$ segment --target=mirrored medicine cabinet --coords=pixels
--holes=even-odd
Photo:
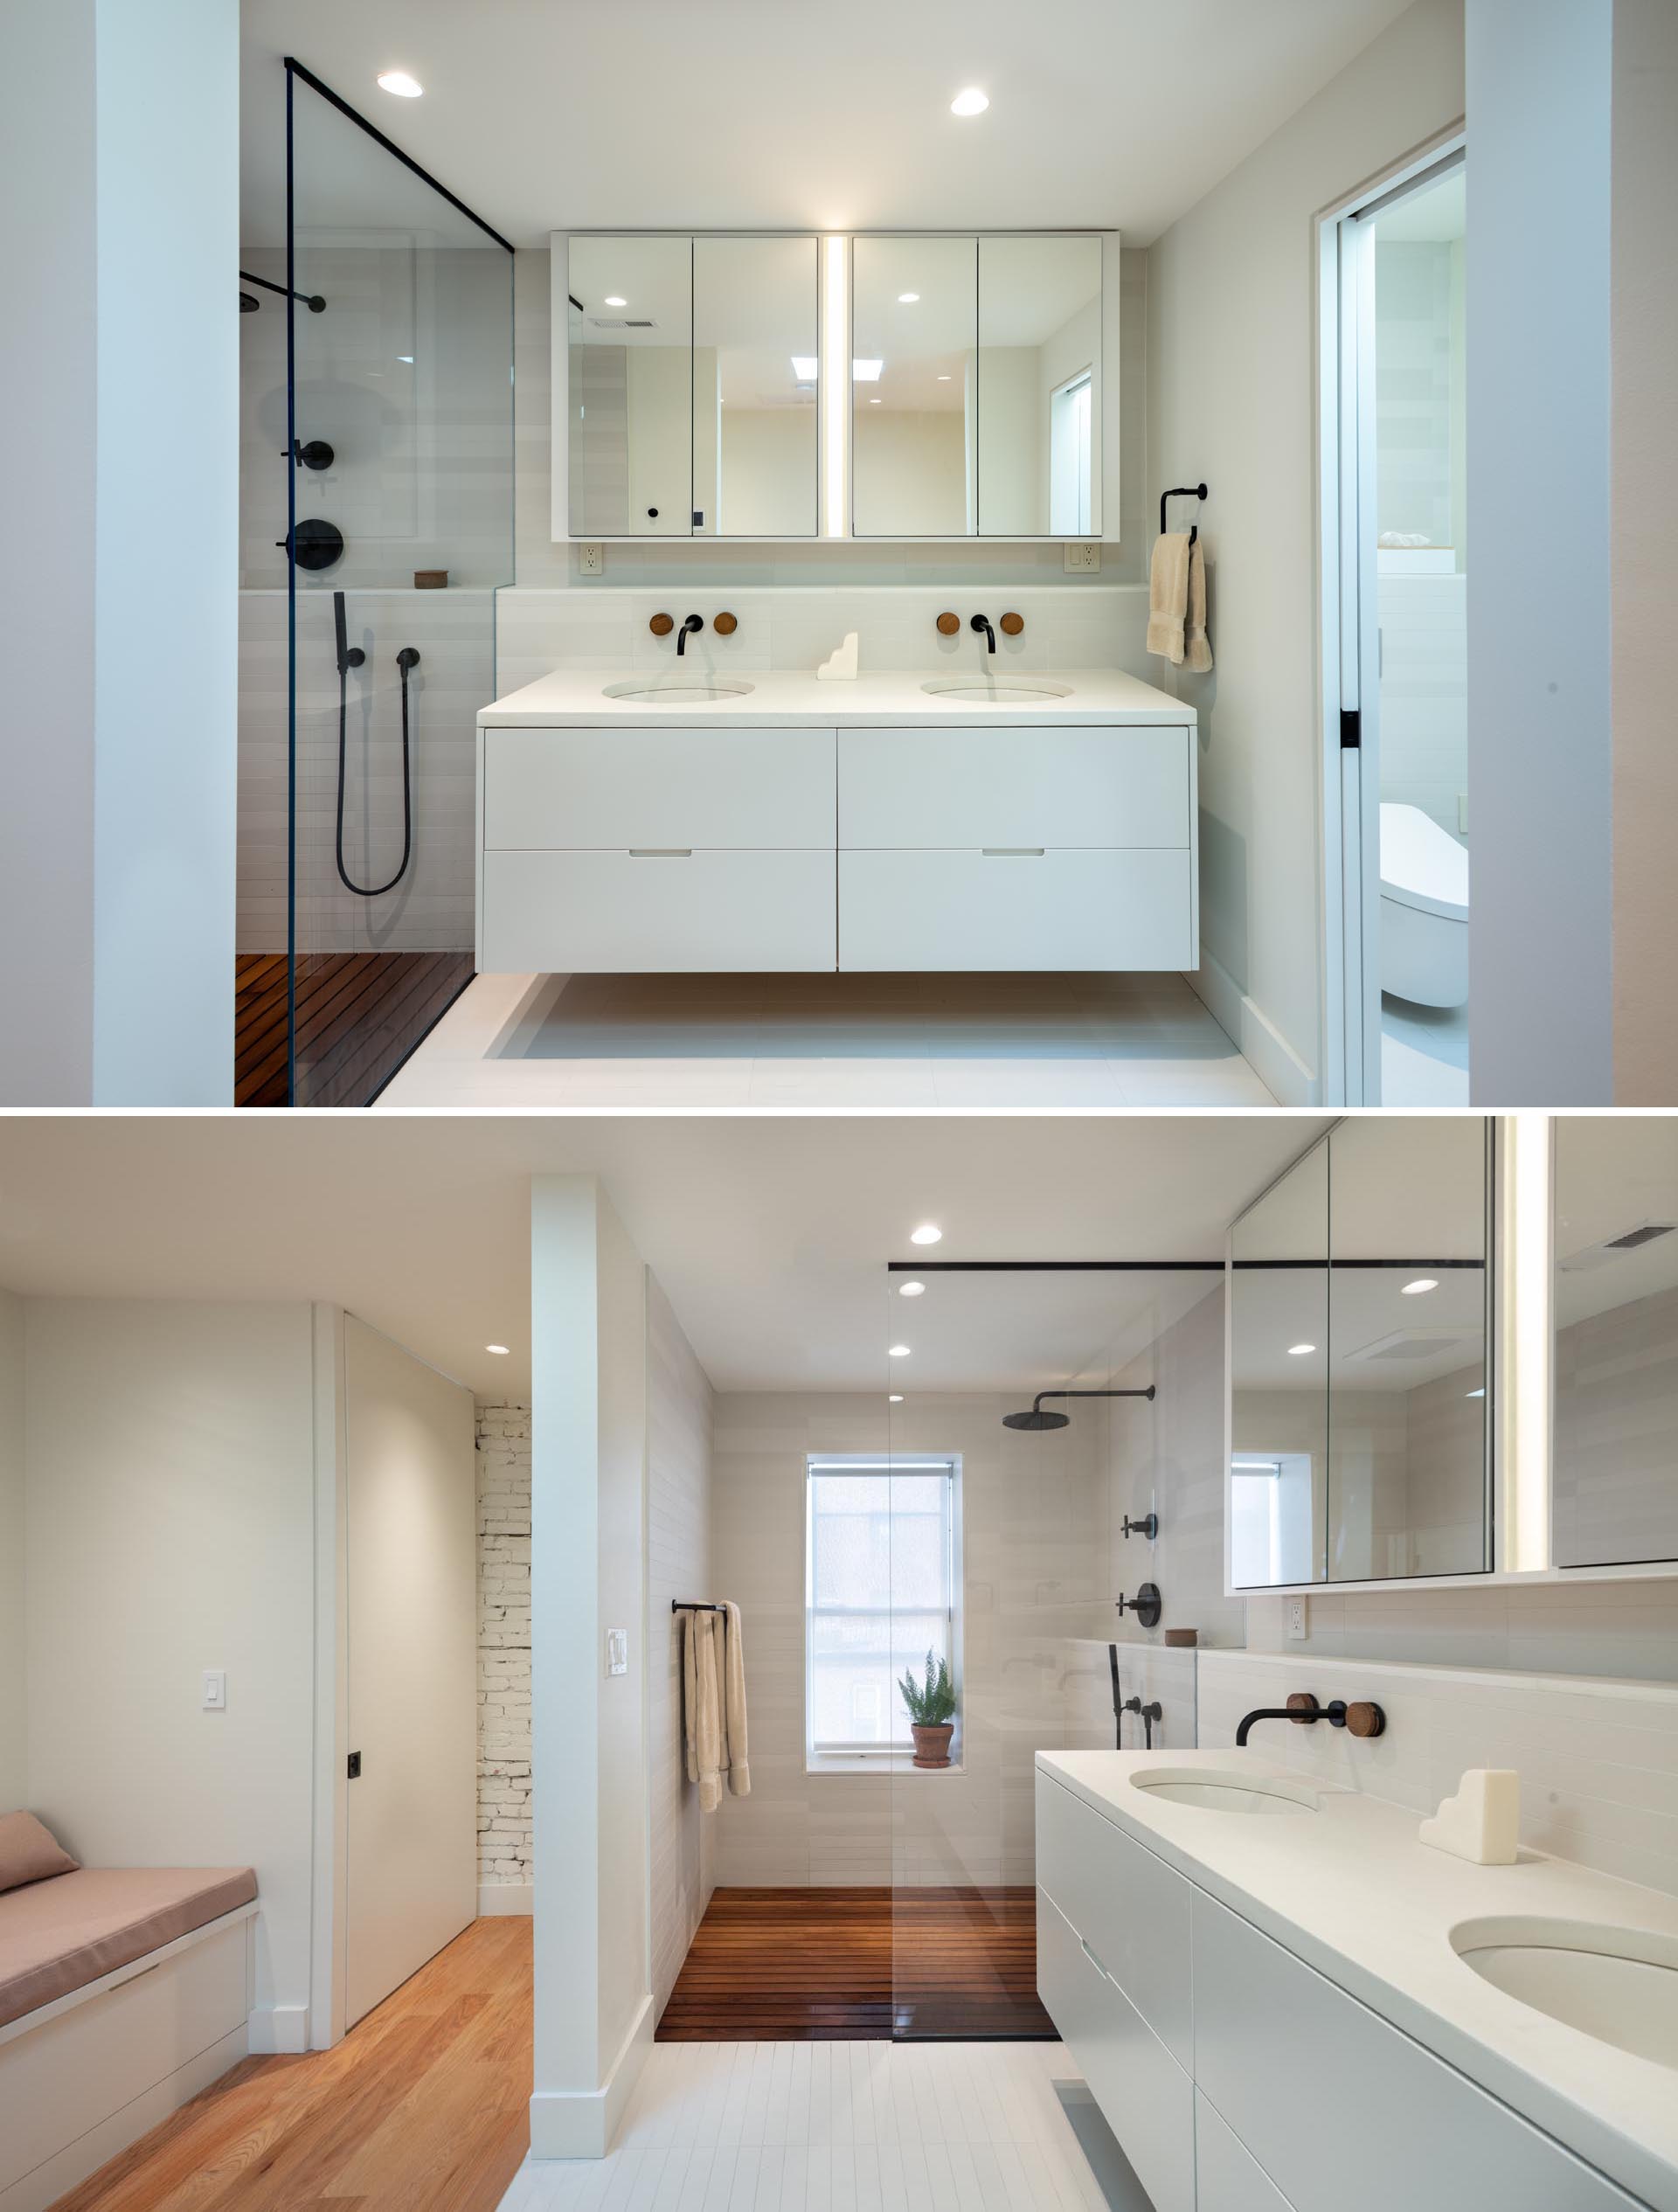
[[[555,534],[576,539],[1100,538],[1105,483],[1117,509],[1102,435],[1117,283],[1104,279],[1113,234],[891,235],[576,234],[556,239],[556,312],[565,316],[564,441],[567,482]]]

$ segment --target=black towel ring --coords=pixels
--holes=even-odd
[[[1167,528],[1167,501],[1180,496],[1193,496],[1203,502],[1208,497],[1208,485],[1203,482],[1196,485],[1173,488],[1161,493],[1160,502],[1160,534],[1164,535]],[[1197,539],[1198,528],[1197,521],[1190,529],[1189,540],[1191,547]]]

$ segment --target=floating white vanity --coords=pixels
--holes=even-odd
[[[832,683],[808,673],[686,674],[672,655],[655,676],[607,670],[554,672],[479,713],[477,963],[480,972],[1193,970],[1198,964],[1195,711],[1139,680],[1114,670],[972,676],[875,674]]]
[[[1372,1797],[1316,1786],[1247,1751],[1039,1752],[1037,1760],[1038,1991],[1158,2212],[1628,2212],[1632,2206],[1678,2209],[1678,1899],[1530,1851],[1513,1866],[1470,1865],[1418,1843],[1416,1816]]]

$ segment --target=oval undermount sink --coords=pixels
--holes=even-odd
[[[1048,680],[970,678],[936,678],[921,683],[921,691],[933,696],[956,696],[976,702],[1024,703],[1071,697],[1071,686]]]
[[[627,682],[605,687],[602,696],[614,699],[672,704],[688,704],[748,696],[755,688],[751,682],[721,677],[697,676],[690,679],[662,678],[647,681]]]
[[[1258,1777],[1224,1770],[1157,1768],[1134,1772],[1130,1779],[1133,1786],[1170,1802],[1240,1815],[1260,1817],[1318,1811],[1319,1796],[1307,1786],[1270,1777]]]
[[[1463,1963],[1485,1980],[1529,2007],[1629,2054],[1678,2071],[1678,1938],[1647,1931],[1550,1919],[1505,1917],[1471,1920],[1452,1929],[1450,1940]]]

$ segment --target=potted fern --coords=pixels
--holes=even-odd
[[[946,1663],[928,1649],[924,1681],[919,1683],[912,1668],[900,1680],[900,1689],[910,1716],[914,1744],[913,1765],[923,1768],[948,1768],[956,1702]]]

